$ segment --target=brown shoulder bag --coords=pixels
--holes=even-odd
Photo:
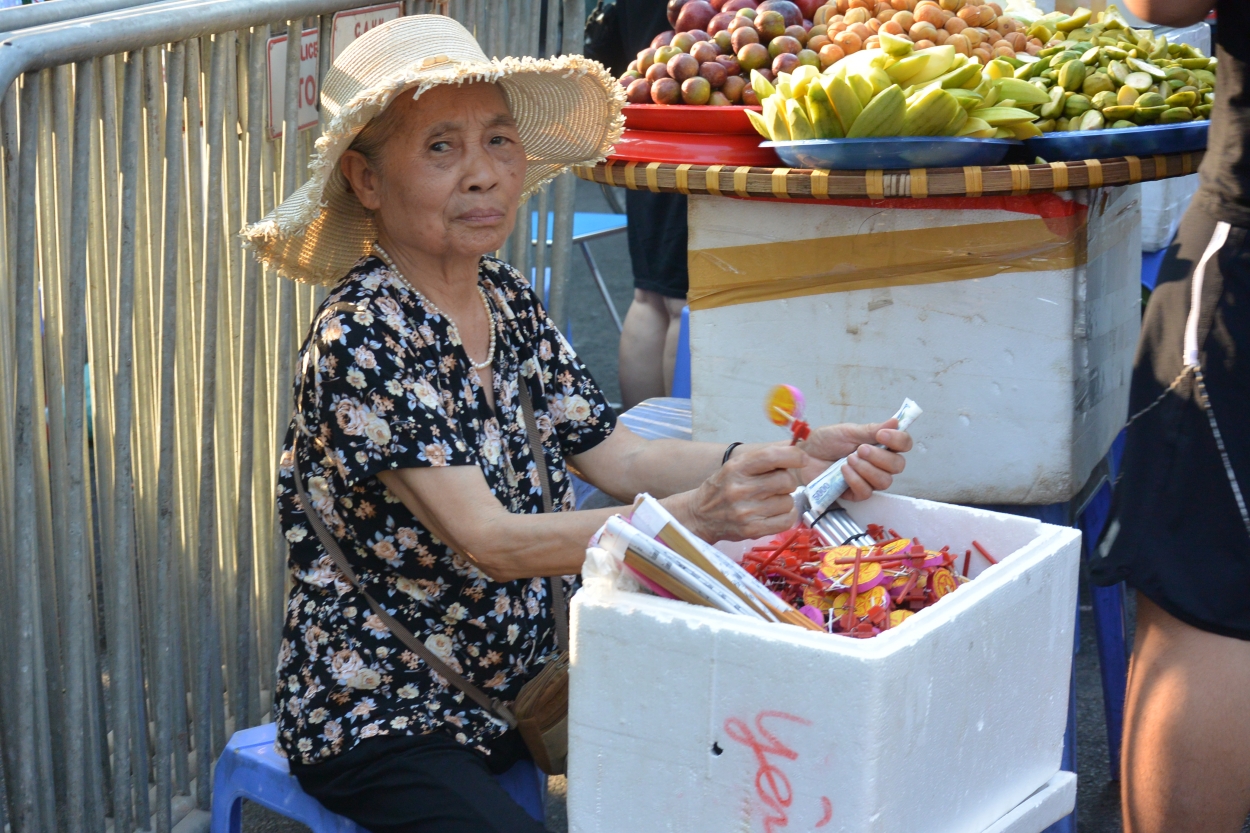
[[[454,671],[394,617],[363,588],[338,543],[325,526],[307,495],[298,463],[298,454],[293,454],[295,487],[302,506],[316,535],[338,569],[365,599],[373,611],[392,633],[434,671],[484,709],[519,731],[535,762],[546,774],[565,774],[568,743],[567,731],[569,658],[568,653],[568,615],[562,579],[556,576],[549,581],[559,654],[547,661],[539,674],[523,686],[511,709]],[[538,469],[544,512],[551,512],[553,508],[548,470],[529,392],[523,380],[518,380],[518,391],[532,456]]]

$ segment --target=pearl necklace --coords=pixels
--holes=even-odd
[[[471,365],[476,370],[482,370],[490,367],[493,363],[496,347],[496,328],[494,314],[485,293],[480,284],[476,287],[487,314],[489,325],[489,344],[487,357],[481,362],[474,362],[468,353],[455,322],[418,290],[405,278],[410,288],[421,300],[428,307],[439,314],[447,323],[449,328],[463,347]],[[373,249],[389,270],[400,276],[404,277],[392,258],[379,243],[373,242]]]

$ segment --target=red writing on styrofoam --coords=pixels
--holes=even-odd
[[[758,768],[754,779],[757,795],[770,812],[764,819],[764,833],[772,833],[789,825],[789,810],[795,798],[789,778],[778,764],[784,761],[795,761],[800,754],[787,746],[765,727],[765,721],[771,719],[782,720],[805,726],[812,724],[809,720],[780,711],[763,711],[755,716],[754,731],[740,718],[730,718],[725,721],[724,729],[729,738],[748,747],[755,756]],[[822,812],[821,817],[814,827],[823,827],[831,821],[833,812],[832,803],[828,797],[821,796],[819,800]]]

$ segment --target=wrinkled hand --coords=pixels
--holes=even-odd
[[[793,527],[798,519],[791,494],[798,485],[796,473],[815,464],[801,448],[777,445],[738,451],[694,492],[690,508],[693,532],[708,542],[751,539],[779,533]]]
[[[842,498],[853,501],[865,500],[875,491],[887,489],[891,485],[893,477],[904,470],[905,461],[901,454],[912,449],[911,435],[897,429],[897,420],[892,419],[884,423],[863,425],[847,424],[825,426],[815,429],[803,445],[811,463],[800,472],[806,484],[820,474],[833,462],[844,457],[849,457],[842,471],[848,487]],[[875,448],[875,443],[884,444],[886,448]]]

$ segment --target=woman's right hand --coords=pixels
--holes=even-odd
[[[793,527],[799,520],[791,494],[799,484],[798,471],[813,462],[799,447],[772,445],[748,449],[740,448],[691,494],[688,510],[691,530],[708,542],[745,540],[777,534]]]

